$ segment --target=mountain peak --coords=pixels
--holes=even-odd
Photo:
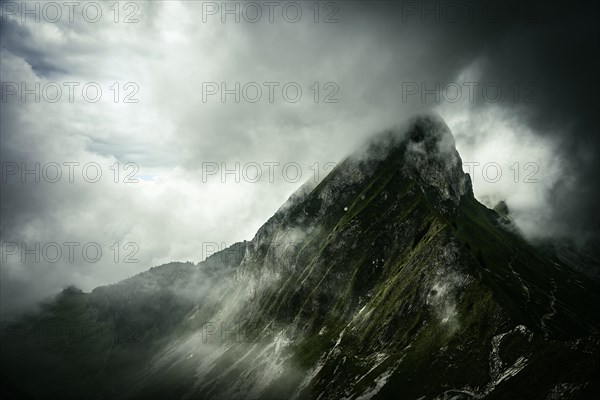
[[[454,138],[449,128],[440,116],[432,114],[417,115],[394,128],[373,137],[359,150],[353,154],[339,166],[343,171],[333,171],[332,175],[338,174],[352,184],[364,177],[365,183],[386,165],[390,165],[400,171],[401,175],[418,184],[425,195],[443,212],[454,210],[464,195],[472,193],[470,177],[462,171],[462,161],[456,148]]]
[[[508,206],[504,200],[500,200],[494,207],[493,210],[500,215],[504,217],[508,217],[510,213]]]
[[[356,197],[364,197],[364,191],[371,191],[374,184],[384,176],[396,174],[398,179],[415,183],[437,210],[445,214],[450,213],[456,209],[462,197],[472,193],[470,176],[462,171],[462,161],[456,148],[454,138],[449,128],[440,116],[429,114],[423,114],[414,117],[395,127],[375,135],[365,142],[362,147],[350,155],[335,168],[315,187],[314,182],[308,182],[295,192],[278,211],[276,219],[284,218],[290,209],[299,204],[309,204],[308,208],[304,207],[303,218],[318,220],[324,216],[350,205]]]
[[[406,147],[403,170],[407,175],[418,182],[423,190],[435,196],[439,201],[457,206],[463,195],[471,192],[471,185],[470,178],[463,171],[461,158],[455,146],[455,140],[449,128],[440,117],[433,115],[418,116],[410,121],[406,131],[405,138]]]

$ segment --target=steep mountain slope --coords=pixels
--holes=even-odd
[[[52,384],[53,393],[69,399],[93,392],[97,398],[275,399],[462,398],[587,398],[598,392],[599,321],[597,284],[562,264],[558,257],[544,256],[512,230],[504,217],[476,202],[448,127],[439,118],[424,115],[375,138],[343,162],[315,187],[305,186],[290,198],[249,242],[239,243],[199,265],[170,263],[115,285],[94,290],[91,294],[63,293],[44,311],[25,320],[32,325],[55,318],[84,325],[89,322],[128,334],[124,341],[101,335],[92,344],[81,341],[61,348],[42,343],[41,350],[24,341],[11,344],[8,357],[3,354],[3,374],[21,388],[40,378],[26,369],[43,353],[54,371],[66,371],[78,385]],[[4,369],[19,360],[22,369]]]

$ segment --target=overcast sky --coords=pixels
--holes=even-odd
[[[0,157],[2,165],[0,238],[2,242],[1,297],[3,312],[25,307],[73,283],[85,290],[117,281],[167,261],[200,261],[218,246],[252,238],[255,232],[305,180],[321,178],[332,166],[368,138],[418,112],[434,111],[441,115],[453,131],[461,157],[471,170],[476,197],[489,206],[505,199],[520,227],[530,237],[565,235],[579,239],[598,227],[598,57],[598,14],[586,3],[539,4],[452,2],[321,2],[317,8],[313,2],[226,2],[217,2],[177,1],[83,2],[71,7],[62,3],[28,2],[26,11],[20,3],[1,1],[0,78],[2,82]],[[23,174],[23,169],[34,170],[39,166],[39,183],[34,173]]]

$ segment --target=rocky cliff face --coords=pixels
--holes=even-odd
[[[88,345],[76,344],[74,354],[87,355],[87,362],[74,358],[94,379],[83,385],[56,384],[52,393],[76,397],[93,389],[99,398],[272,399],[338,399],[585,398],[597,392],[599,304],[597,285],[563,265],[558,259],[544,256],[506,227],[501,216],[476,202],[447,125],[435,116],[423,116],[378,136],[341,163],[317,187],[305,186],[292,196],[250,241],[217,254],[202,264],[163,266],[113,286],[96,290],[91,294],[62,294],[47,314],[32,316],[26,323],[33,324],[44,318],[67,318],[104,324],[108,330],[130,325],[134,339],[126,343],[107,340]],[[22,343],[12,349],[25,349],[24,369],[41,353]],[[36,380],[17,369],[9,377],[19,385]],[[59,354],[65,348],[42,346],[44,354]],[[74,366],[59,366],[70,372]]]

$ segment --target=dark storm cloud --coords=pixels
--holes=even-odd
[[[371,5],[361,5],[375,32],[388,38],[390,44],[408,30],[403,21],[413,29],[422,23],[422,30],[417,30],[422,57],[416,65],[422,72],[423,81],[432,89],[435,83],[455,82],[459,72],[477,59],[480,69],[478,84],[491,82],[502,88],[504,95],[495,104],[504,108],[540,137],[548,138],[559,145],[555,161],[564,160],[564,175],[549,194],[557,228],[567,235],[597,229],[600,219],[600,187],[597,183],[600,160],[599,86],[597,76],[600,66],[599,28],[597,21],[599,5],[589,2],[491,2],[483,5],[469,2],[399,2],[392,4],[388,2]],[[483,98],[481,91],[475,91],[474,109],[485,107],[490,103]],[[398,66],[413,54],[396,52],[394,62]],[[429,95],[428,104],[434,103]],[[516,95],[516,86],[521,91]]]
[[[598,7],[582,3],[553,5],[549,3],[539,9],[543,11],[539,23],[516,27],[506,32],[498,42],[486,50],[483,77],[507,87],[517,82],[534,82],[532,103],[518,103],[505,99],[502,105],[516,114],[538,135],[550,137],[559,144],[560,152],[556,157],[567,160],[566,176],[557,182],[552,194],[557,222],[565,227],[597,229],[600,218],[600,188],[597,182],[597,175],[600,170],[599,145],[600,132],[599,115],[600,104],[598,94],[600,87],[597,76],[600,66],[599,28],[597,23]]]
[[[15,21],[10,20],[0,22],[0,39],[3,48],[26,61],[40,77],[51,78],[68,72],[61,65],[60,60],[54,59],[48,49],[35,46],[34,39],[29,30]]]

